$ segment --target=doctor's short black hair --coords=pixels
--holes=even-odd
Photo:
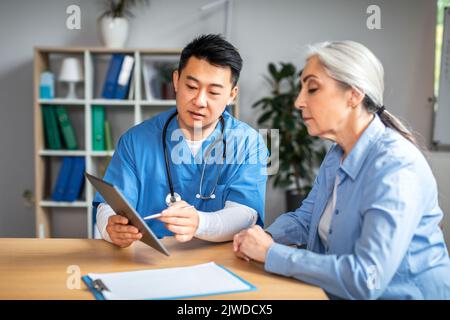
[[[199,59],[202,59],[215,66],[222,67],[230,67],[232,76],[231,80],[233,87],[237,84],[242,66],[242,59],[237,49],[220,35],[216,34],[210,34],[206,35],[202,35],[196,38],[192,41],[182,50],[178,68],[179,75],[185,67],[190,57],[194,56]]]

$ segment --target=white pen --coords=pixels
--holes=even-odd
[[[160,213],[156,214],[155,214],[147,216],[142,219],[147,220],[148,220],[161,217],[163,215]]]
[[[162,214],[160,213],[156,214],[155,214],[147,216],[142,219],[147,220],[158,218],[162,216]],[[189,206],[188,206],[180,208],[181,209],[187,209],[192,208],[195,206],[191,205]]]

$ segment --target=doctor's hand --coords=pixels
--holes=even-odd
[[[233,249],[236,256],[245,260],[248,261],[251,259],[264,263],[268,251],[270,247],[274,242],[271,236],[264,231],[260,226],[256,225],[252,227],[247,229],[240,232],[234,236]]]
[[[142,235],[137,228],[128,224],[128,219],[122,216],[118,215],[113,215],[109,217],[108,222],[106,229],[113,243],[121,248],[125,248],[131,245],[132,243],[141,239]]]
[[[161,212],[162,216],[158,219],[163,222],[164,222],[167,229],[175,234],[175,239],[180,242],[187,242],[193,238],[197,230],[199,223],[199,216],[197,210],[184,201],[178,201],[166,209]]]

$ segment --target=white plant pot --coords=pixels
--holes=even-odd
[[[115,18],[106,16],[101,18],[99,24],[103,43],[106,47],[111,48],[122,48],[124,47],[128,37],[129,27],[129,23],[127,19],[122,17],[117,17]]]

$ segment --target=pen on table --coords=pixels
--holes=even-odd
[[[156,214],[155,214],[147,216],[142,219],[147,220],[158,218],[162,216],[162,214],[160,213]],[[192,208],[195,206],[191,205],[189,206],[183,207],[180,209],[187,209]]]

